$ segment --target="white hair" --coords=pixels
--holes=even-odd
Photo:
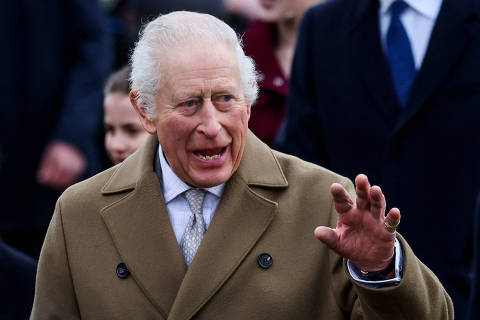
[[[155,97],[159,89],[162,76],[161,64],[158,58],[162,56],[162,51],[166,54],[171,47],[187,42],[206,40],[225,43],[233,48],[237,58],[245,99],[248,104],[252,105],[256,100],[258,93],[257,75],[254,62],[250,57],[246,56],[242,48],[241,41],[237,36],[234,30],[222,21],[210,15],[184,11],[177,11],[158,17],[146,25],[140,34],[140,38],[136,45],[131,58],[132,70],[130,80],[132,89],[137,89],[136,101],[138,106],[142,108],[150,119],[154,119],[156,115]]]

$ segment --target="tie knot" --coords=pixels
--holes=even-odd
[[[203,201],[206,193],[206,191],[202,189],[197,189],[193,188],[188,190],[185,193],[185,197],[188,203],[193,214],[201,214],[202,212]]]
[[[398,17],[405,9],[408,5],[408,4],[401,0],[395,0],[391,6],[391,12],[392,18],[394,17]]]

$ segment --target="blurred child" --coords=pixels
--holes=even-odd
[[[105,148],[110,159],[115,164],[120,163],[139,148],[145,141],[148,135],[141,123],[139,118],[130,102],[129,95],[130,88],[129,81],[131,70],[131,66],[126,66],[111,75],[107,81],[104,91],[104,115],[105,137]]]

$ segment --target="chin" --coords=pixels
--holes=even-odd
[[[228,180],[231,176],[231,174],[223,173],[224,172],[216,174],[208,173],[200,176],[194,177],[192,177],[192,184],[196,187],[203,188],[207,188],[217,186],[224,183],[228,181]]]

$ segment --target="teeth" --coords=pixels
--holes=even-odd
[[[220,158],[221,154],[214,155],[210,156],[206,156],[201,154],[198,154],[199,157],[204,160],[212,160]]]

